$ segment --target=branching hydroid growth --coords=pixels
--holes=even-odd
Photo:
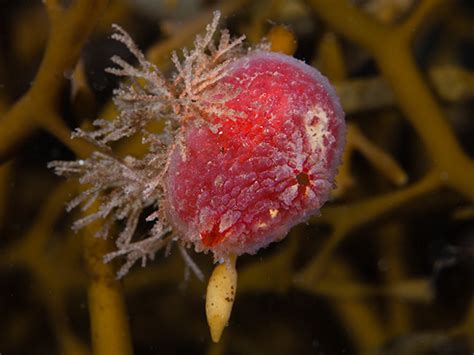
[[[68,204],[66,209],[70,210],[82,203],[82,211],[86,212],[96,200],[100,200],[100,209],[74,222],[73,228],[77,230],[98,219],[104,220],[103,226],[97,236],[107,238],[111,227],[115,221],[124,221],[123,226],[116,239],[117,251],[104,257],[106,262],[118,256],[126,256],[127,261],[120,270],[118,276],[122,277],[136,261],[141,259],[143,264],[157,251],[173,239],[168,221],[160,206],[163,194],[163,177],[166,172],[170,149],[180,141],[182,123],[192,120],[205,122],[208,115],[225,110],[221,101],[212,99],[209,93],[214,92],[217,82],[224,76],[230,63],[246,53],[243,47],[244,36],[233,40],[226,29],[221,32],[217,47],[213,39],[218,27],[220,13],[215,11],[212,23],[207,26],[204,36],[197,36],[192,50],[183,49],[181,61],[175,52],[171,55],[177,71],[168,80],[155,65],[147,60],[132,39],[121,27],[114,25],[115,32],[112,38],[125,44],[138,62],[136,68],[117,56],[110,58],[117,67],[105,69],[110,73],[127,78],[114,93],[114,102],[119,113],[114,120],[99,119],[93,122],[96,130],[88,131],[77,129],[73,134],[74,138],[80,137],[91,142],[104,152],[94,152],[90,158],[71,162],[55,161],[48,164],[59,175],[79,178],[79,182],[85,186],[85,190]],[[138,134],[149,151],[143,158],[128,156],[122,158],[113,152],[109,144]],[[141,238],[135,237],[137,225],[144,209],[153,205],[157,211],[146,217],[146,221],[155,223],[147,235]],[[157,133],[149,129],[148,124],[161,121],[165,123],[163,132]]]

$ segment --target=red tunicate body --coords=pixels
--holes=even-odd
[[[227,75],[219,81],[218,87],[227,89],[225,93],[214,92],[209,95],[222,102],[227,110],[206,117],[206,122],[189,120],[184,126],[182,143],[176,145],[171,154],[165,187],[167,215],[182,240],[187,243],[192,243],[198,251],[212,251],[217,259],[223,259],[232,254],[255,253],[258,249],[284,237],[291,227],[306,220],[312,215],[316,214],[329,197],[343,148],[345,131],[344,115],[334,91],[327,80],[315,69],[291,57],[276,53],[257,51],[239,59],[230,65]]]

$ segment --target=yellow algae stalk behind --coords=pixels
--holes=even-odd
[[[226,326],[230,316],[235,297],[237,286],[236,256],[232,255],[227,262],[216,266],[209,280],[206,297],[206,315],[211,334],[212,340],[218,343],[223,331]]]

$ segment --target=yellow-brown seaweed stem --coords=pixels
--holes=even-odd
[[[51,29],[44,55],[36,76],[30,89],[0,119],[0,161],[6,161],[14,152],[15,148],[27,140],[36,129],[42,128],[54,135],[60,134],[64,139],[69,137],[70,133],[65,125],[56,112],[61,93],[67,82],[67,77],[66,73],[73,69],[80,55],[82,47],[109,2],[105,0],[95,1],[90,0],[72,2],[69,7],[65,8],[56,0],[44,1],[50,19]],[[87,151],[88,156],[92,150],[82,143],[75,143],[75,147],[82,146],[74,152]]]
[[[206,298],[206,312],[207,320],[210,330],[212,340],[217,343],[220,339],[223,331],[227,324],[230,317],[235,297],[237,286],[236,256],[232,255],[227,262],[220,264],[215,267],[208,284]]]
[[[440,12],[441,7],[449,3],[445,0],[436,0],[420,4],[409,19],[397,28],[382,25],[359,11],[354,7],[342,0],[327,1],[323,0],[311,0],[310,3],[314,10],[333,30],[365,48],[372,53],[379,67],[380,71],[390,85],[402,111],[422,140],[433,162],[433,167],[443,184],[451,187],[471,200],[474,200],[474,190],[472,186],[472,179],[474,175],[474,162],[465,154],[447,120],[442,109],[424,81],[421,73],[411,55],[411,42],[424,19],[431,13]],[[344,21],[343,18],[352,18],[354,21]],[[390,47],[390,51],[385,50]]]
[[[90,278],[88,289],[88,296],[93,354],[98,355],[108,354],[123,355],[129,355],[133,354],[131,343],[131,339],[125,303],[120,282],[116,278],[116,272],[112,264],[103,264],[103,256],[113,249],[113,241],[95,237],[97,224],[92,224],[85,229],[84,236],[85,264]]]

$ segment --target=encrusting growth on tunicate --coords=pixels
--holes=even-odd
[[[213,339],[217,340],[230,315],[236,288],[235,257],[244,253],[253,253],[286,235],[290,228],[316,214],[329,197],[343,148],[345,131],[344,115],[334,91],[327,80],[315,69],[298,60],[283,54],[270,52],[267,44],[253,49],[243,47],[244,36],[233,40],[227,30],[222,30],[217,44],[213,41],[220,15],[216,11],[203,36],[198,35],[191,50],[183,49],[182,59],[174,52],[171,58],[177,70],[168,79],[145,57],[125,31],[116,25],[113,38],[125,44],[139,63],[134,67],[115,55],[112,60],[117,67],[106,69],[110,73],[128,78],[114,93],[114,102],[120,114],[113,120],[96,120],[92,131],[76,130],[73,136],[89,140],[99,148],[90,158],[70,162],[56,161],[49,164],[58,175],[77,176],[86,189],[67,206],[71,209],[81,204],[86,216],[75,222],[73,229],[79,229],[96,220],[103,220],[103,227],[97,236],[107,238],[114,221],[124,221],[116,239],[117,251],[104,256],[105,263],[120,256],[126,259],[117,276],[123,277],[135,262],[141,260],[143,265],[159,250],[173,241],[177,243],[188,265],[200,276],[200,271],[186,252],[188,246],[199,252],[212,252],[215,261],[223,264],[214,271],[207,294],[206,309]],[[113,151],[111,144],[138,135],[147,151],[144,156],[120,156]],[[137,236],[136,228],[142,218],[153,225],[146,236]],[[153,122],[164,122],[164,129],[159,132],[153,131]],[[87,215],[87,211],[97,199],[100,203],[99,209]],[[147,216],[142,212],[150,207],[156,211]],[[232,297],[221,297],[233,286]],[[219,285],[219,292],[213,292],[211,285]],[[222,276],[235,275],[224,283]]]

